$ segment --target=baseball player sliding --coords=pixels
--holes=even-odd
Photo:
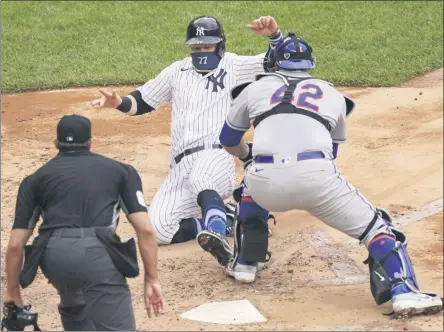
[[[440,312],[443,307],[442,299],[434,294],[421,292],[406,247],[407,239],[405,234],[394,228],[389,213],[374,206],[340,174],[334,163],[338,150],[338,144],[346,141],[346,118],[354,110],[354,103],[325,81],[313,78],[310,73],[315,66],[312,50],[307,42],[292,33],[278,42],[270,56],[269,63],[275,65],[275,72],[259,75],[254,83],[238,86],[232,91],[233,103],[220,135],[220,142],[229,153],[246,160],[245,180],[241,189],[241,198],[237,197],[239,212],[239,222],[236,228],[235,240],[236,245],[234,257],[226,268],[227,273],[239,281],[254,282],[257,271],[257,263],[265,261],[268,243],[266,217],[269,211],[288,211],[294,209],[306,210],[330,226],[358,240],[368,248],[371,290],[377,305],[392,300],[394,316],[407,316]],[[254,128],[254,143],[245,144],[241,139],[252,124]]]
[[[159,244],[181,243],[196,238],[201,247],[212,254],[224,267],[233,256],[227,238],[227,212],[223,199],[231,196],[235,180],[235,166],[233,157],[222,148],[219,141],[219,134],[223,125],[231,103],[230,91],[234,86],[254,80],[256,74],[263,73],[265,69],[264,58],[259,56],[241,56],[225,51],[225,36],[221,25],[214,17],[200,16],[190,22],[187,29],[185,45],[190,48],[190,57],[175,62],[166,68],[157,76],[124,97],[120,97],[116,92],[100,89],[103,96],[99,99],[92,101],[92,105],[100,107],[115,108],[128,115],[141,115],[153,111],[164,103],[172,103],[171,142],[171,171],[152,200],[149,210],[149,216],[154,227]],[[283,37],[273,17],[265,16],[253,21],[248,27],[254,33],[269,37],[269,51]]]

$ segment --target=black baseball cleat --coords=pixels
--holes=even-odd
[[[209,252],[212,256],[216,258],[219,264],[225,267],[229,262],[232,258],[232,251],[229,244],[228,240],[222,235],[218,233],[206,230],[200,232],[197,236],[197,241],[203,250]]]

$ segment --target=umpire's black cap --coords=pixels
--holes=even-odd
[[[74,115],[66,115],[62,117],[57,126],[57,141],[61,143],[69,143],[79,144],[86,143],[91,137],[91,123],[89,119],[85,117],[78,115],[72,114]]]

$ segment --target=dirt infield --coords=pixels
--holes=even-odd
[[[149,330],[398,330],[443,330],[443,314],[404,320],[393,320],[381,314],[390,311],[389,305],[376,306],[371,296],[367,279],[367,267],[361,263],[366,257],[366,250],[335,230],[329,228],[303,212],[276,213],[277,226],[272,225],[271,249],[274,259],[272,264],[260,274],[254,285],[242,285],[226,277],[216,262],[193,242],[160,248],[160,276],[168,307],[164,315],[150,321],[145,315],[143,303],[142,277],[130,280],[138,329]],[[339,88],[356,101],[357,108],[349,120],[348,143],[340,147],[337,164],[344,175],[373,203],[386,208],[397,216],[443,197],[443,70],[439,69],[400,87],[386,88]],[[93,121],[94,151],[133,164],[142,175],[146,200],[150,202],[154,194],[169,170],[169,128],[170,114],[169,106],[147,116],[129,117],[112,110],[91,108],[89,101],[98,96],[98,89],[92,88],[2,95],[2,121],[1,125],[2,149],[1,179],[2,191],[2,273],[4,269],[3,259],[15,207],[16,194],[20,181],[57,153],[52,144],[55,134],[55,126],[62,114],[77,113],[88,117]],[[415,266],[421,289],[443,295],[443,213],[440,213],[404,227],[409,239],[409,250]],[[222,325],[204,324],[180,319],[179,314],[208,301],[249,299],[267,319],[267,323],[246,325]],[[57,294],[39,273],[34,285],[23,291],[25,303],[33,303],[33,309],[40,313],[39,322],[44,330],[61,330],[61,325],[57,310],[58,298]],[[133,231],[123,216],[118,231],[121,236],[133,236]],[[122,94],[130,92],[134,87],[118,87],[117,91]],[[241,169],[238,163],[238,175],[240,180]]]

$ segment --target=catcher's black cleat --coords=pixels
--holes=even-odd
[[[203,250],[208,252],[217,259],[218,263],[224,267],[228,264],[232,257],[232,251],[229,244],[228,240],[221,234],[206,230],[200,232],[197,236],[197,241]]]

